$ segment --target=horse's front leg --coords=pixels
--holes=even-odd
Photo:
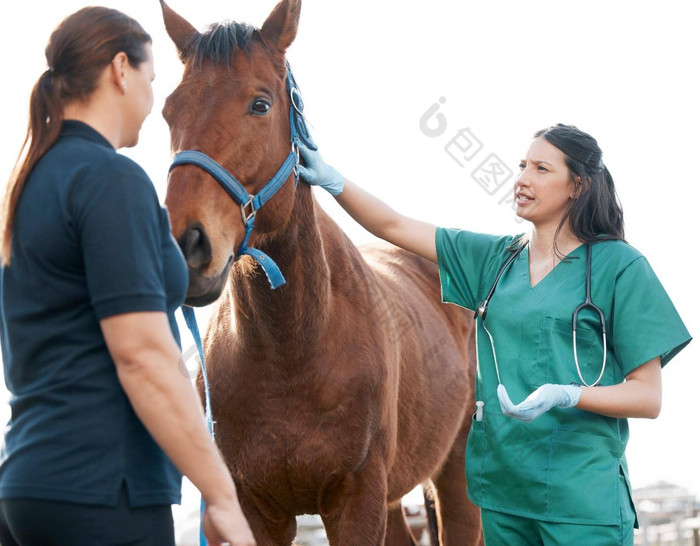
[[[381,546],[384,542],[386,529],[387,515],[386,497],[387,493],[387,474],[384,462],[377,459],[368,461],[358,473],[346,475],[324,491],[324,506],[321,514],[330,546]]]
[[[272,504],[257,496],[252,492],[237,483],[238,496],[240,504],[258,546],[288,546],[292,545],[297,529],[296,518],[286,513],[277,506]]]

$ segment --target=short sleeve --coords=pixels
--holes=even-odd
[[[162,229],[159,202],[154,188],[145,172],[128,158],[116,155],[113,161],[106,162],[99,171],[78,181],[71,195],[71,206],[84,260],[85,274],[92,305],[99,320],[113,315],[143,311],[166,311],[166,297],[163,276],[162,253]]]
[[[613,302],[613,339],[614,349],[626,375],[641,365],[660,356],[662,367],[666,364],[688,344],[692,338],[669,297],[646,259],[641,255],[632,262],[617,276]]]
[[[512,236],[496,236],[455,229],[440,228],[436,229],[436,248],[443,301],[456,304],[469,309],[474,309],[485,294],[482,295],[484,279],[491,279],[494,267],[498,266],[503,260],[506,249],[514,241]]]

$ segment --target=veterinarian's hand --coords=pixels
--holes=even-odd
[[[550,409],[554,407],[569,408],[576,406],[579,400],[581,393],[581,388],[576,386],[567,385],[547,384],[541,386],[528,396],[524,401],[515,406],[511,401],[504,385],[499,384],[497,391],[499,401],[503,414],[526,422],[530,422]]]
[[[313,151],[302,145],[298,148],[305,164],[298,166],[300,176],[311,185],[316,185],[321,187],[330,193],[334,196],[341,194],[343,190],[345,179],[343,175],[331,166],[325,163],[321,155],[318,151]]]
[[[218,546],[226,544],[233,546],[255,546],[256,542],[246,519],[236,498],[232,501],[220,503],[205,504],[205,509],[202,520],[202,528],[209,546]]]

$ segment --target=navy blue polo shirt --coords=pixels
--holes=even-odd
[[[131,507],[176,503],[180,502],[181,476],[138,419],[120,384],[100,328],[100,319],[129,312],[158,311],[167,313],[174,338],[180,343],[174,312],[184,300],[188,280],[184,259],[170,232],[169,220],[146,173],[134,162],[116,152],[104,137],[84,123],[65,120],[58,141],[37,164],[27,182],[17,209],[13,233],[11,265],[0,270],[2,345],[5,381],[10,394],[11,417],[7,426],[0,461],[0,498],[28,498],[116,506],[120,489],[125,481]]]

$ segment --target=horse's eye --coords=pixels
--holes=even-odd
[[[266,115],[269,111],[271,107],[270,102],[264,99],[257,98],[253,102],[249,108],[250,113],[261,116]]]

